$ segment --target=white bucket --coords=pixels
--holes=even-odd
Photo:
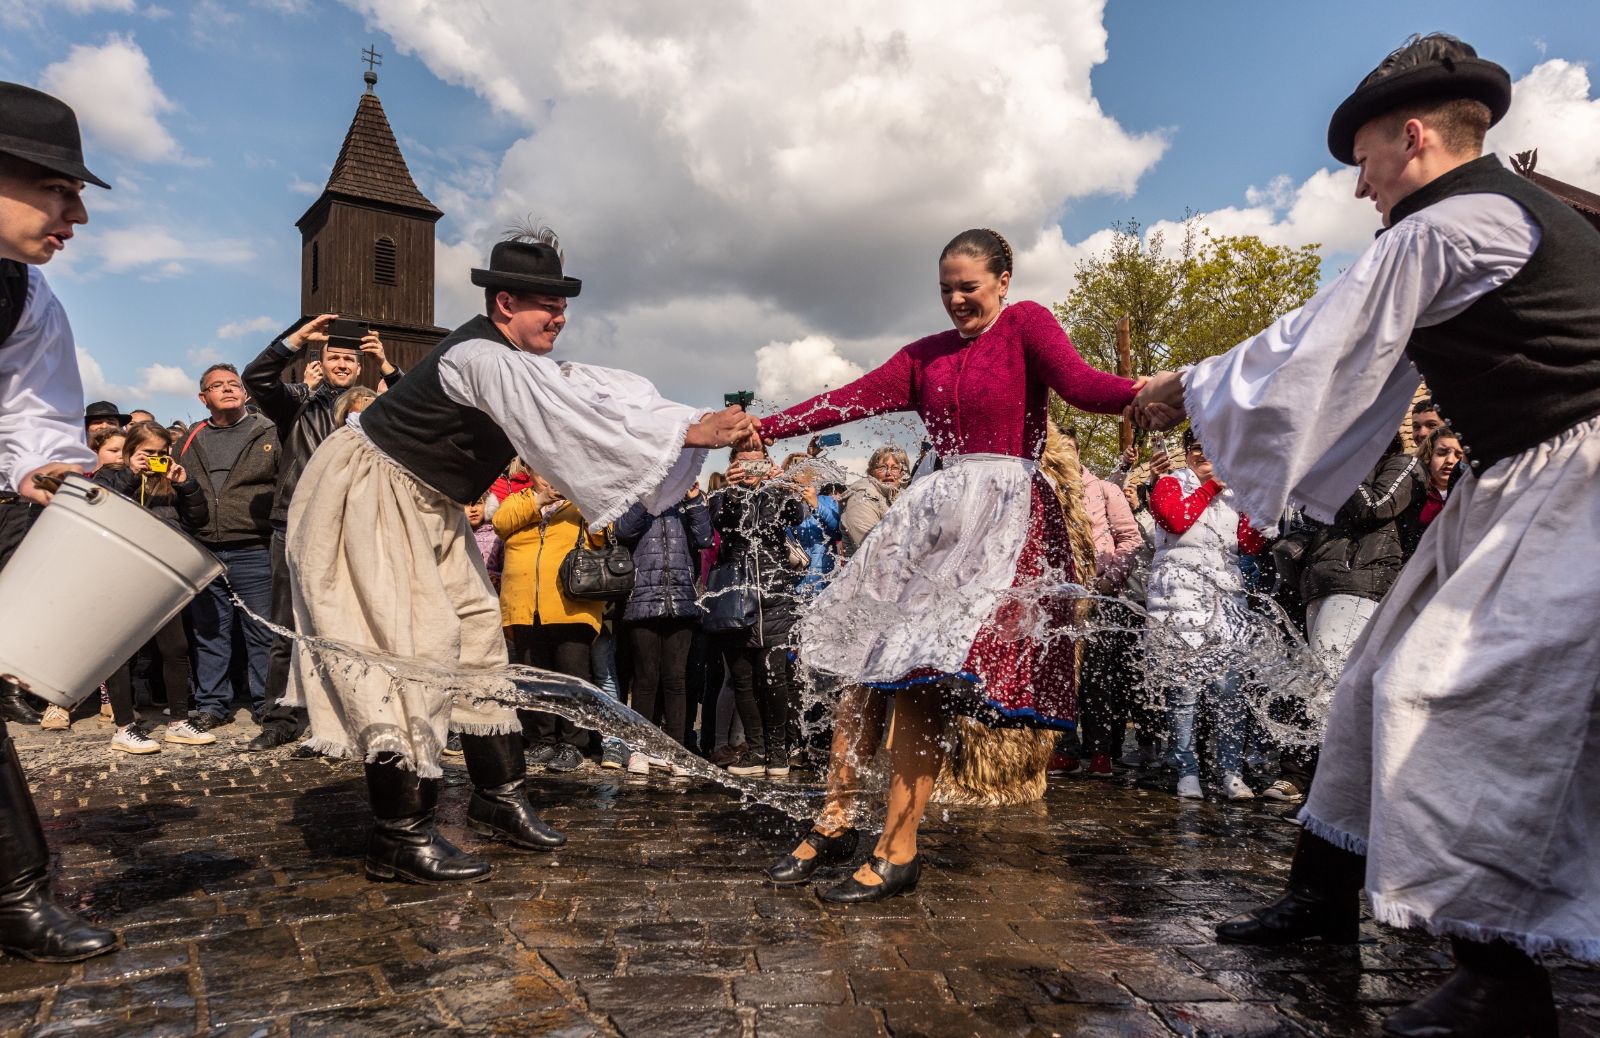
[[[76,475],[69,475],[0,574],[0,676],[51,702],[70,709],[107,678],[224,569],[220,562],[195,542],[136,503]]]

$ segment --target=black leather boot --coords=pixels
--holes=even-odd
[[[875,885],[863,884],[851,876],[834,886],[820,892],[817,897],[826,902],[840,904],[850,904],[882,901],[900,894],[914,891],[920,876],[920,854],[905,864],[896,865],[874,854],[869,860],[869,867],[882,878],[882,883]]]
[[[414,771],[401,768],[392,757],[366,764],[366,778],[375,822],[369,841],[365,867],[368,877],[381,880],[398,879],[421,884],[469,882],[484,878],[491,872],[489,863],[461,851],[434,830],[438,780],[419,778]]]
[[[1445,982],[1426,997],[1390,1015],[1384,1023],[1384,1034],[1409,1038],[1556,1038],[1558,1031],[1557,1017],[1547,971],[1522,951],[1504,942],[1479,943],[1461,940],[1451,940],[1458,967]]]
[[[1225,921],[1215,928],[1219,941],[1272,946],[1318,937],[1333,944],[1353,944],[1359,940],[1359,892],[1364,881],[1365,856],[1343,850],[1308,832],[1302,832],[1294,855],[1288,892],[1281,900]]]
[[[75,962],[113,950],[118,943],[116,933],[89,925],[56,903],[49,893],[49,856],[40,822],[12,741],[0,722],[0,950],[40,962]]]
[[[831,837],[812,829],[801,841],[811,846],[815,852],[809,859],[801,859],[792,854],[786,855],[766,870],[766,874],[772,882],[782,885],[798,884],[809,880],[816,871],[825,865],[848,862],[857,850],[858,834],[857,829],[849,828]]]
[[[501,840],[520,848],[545,851],[555,850],[567,844],[566,837],[540,820],[528,801],[526,786],[526,764],[520,732],[493,736],[460,735],[461,745],[474,789],[468,808],[468,828],[473,832]]]
[[[28,703],[21,689],[10,681],[0,679],[0,720],[28,725],[39,725],[43,716]]]

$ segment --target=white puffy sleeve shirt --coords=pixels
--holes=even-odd
[[[1199,362],[1184,373],[1185,403],[1191,422],[1218,475],[1239,496],[1241,509],[1268,531],[1292,504],[1327,523],[1372,468],[1404,419],[1420,378],[1404,352],[1413,329],[1438,324],[1456,315],[1519,272],[1539,245],[1540,226],[1519,204],[1502,195],[1476,193],[1449,197],[1405,218],[1381,235],[1351,266],[1304,305],[1225,353]]]
[[[73,334],[64,309],[37,266],[30,266],[27,300],[15,331],[0,347],[0,490],[20,491],[22,481],[30,472],[55,461],[92,467],[96,456],[86,447],[83,418],[84,400]]]
[[[614,522],[637,501],[656,514],[682,499],[699,474],[707,451],[682,447],[687,431],[707,410],[665,400],[649,380],[630,372],[570,362],[561,363],[481,339],[452,347],[439,362],[440,383],[450,400],[486,412],[506,434],[523,459],[577,506],[590,525],[597,527]]]

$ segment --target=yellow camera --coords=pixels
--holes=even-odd
[[[172,460],[169,456],[163,455],[153,455],[148,458],[148,467],[151,472],[163,474],[169,472],[172,464]]]

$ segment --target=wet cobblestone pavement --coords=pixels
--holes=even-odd
[[[66,735],[13,727],[59,864],[56,886],[64,901],[123,933],[127,950],[69,967],[0,961],[0,1033],[33,1035],[399,1036],[408,1034],[753,1036],[780,1035],[1298,1036],[1376,1034],[1384,1013],[1436,983],[1448,961],[1439,942],[1370,925],[1360,948],[1270,951],[1214,944],[1211,924],[1280,890],[1296,831],[1282,806],[1182,802],[1123,780],[1054,780],[1045,804],[1010,810],[932,809],[924,843],[928,866],[916,895],[853,909],[825,908],[806,887],[775,889],[758,870],[793,842],[801,827],[768,810],[746,807],[717,788],[591,770],[536,779],[546,818],[570,834],[571,845],[556,855],[523,854],[470,837],[461,825],[466,791],[458,768],[442,798],[445,834],[494,861],[495,875],[476,886],[436,888],[367,882],[359,872],[366,820],[359,768],[342,762],[231,752],[255,733],[248,720],[218,732],[224,743],[134,758],[108,750],[110,728],[90,719]],[[1600,1035],[1600,972],[1565,965],[1555,970],[1565,1035]]]

